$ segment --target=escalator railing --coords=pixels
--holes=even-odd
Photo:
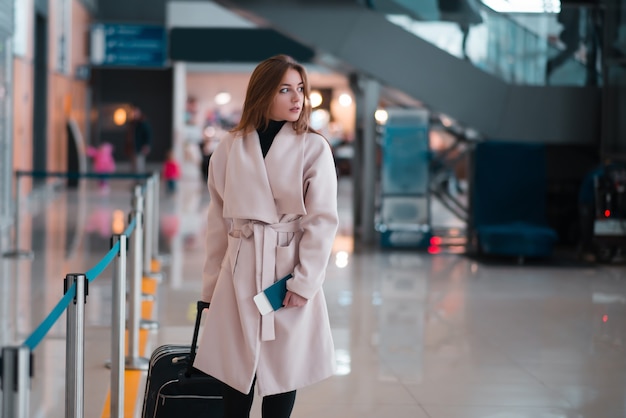
[[[456,11],[440,10],[441,0],[414,1],[398,0],[377,0],[367,3],[372,10],[383,13],[389,21],[458,58],[467,60],[475,66],[512,84],[533,85],[598,85],[601,81],[601,72],[597,63],[601,25],[601,8],[592,6],[562,6],[560,13],[522,13],[510,14],[497,12],[477,0],[456,1],[461,7]]]
[[[384,1],[394,6],[393,10],[381,10],[378,0],[215,0],[241,13],[272,25],[275,29],[307,45],[316,51],[316,63],[350,75],[361,74],[419,101],[433,111],[447,114],[461,125],[471,127],[485,138],[506,141],[522,141],[552,143],[589,144],[596,139],[600,120],[600,89],[595,87],[564,85],[551,88],[535,85],[508,82],[479,68],[468,60],[459,59],[429,42],[404,30],[387,19],[388,14],[410,14],[396,2]],[[537,63],[537,78],[546,71]],[[556,70],[552,79],[556,83],[558,71],[564,71],[563,67]],[[423,3],[413,0],[403,0],[406,4]],[[529,53],[527,46],[521,50]]]
[[[448,145],[432,151],[429,170],[429,190],[432,196],[443,206],[460,221],[467,223],[469,216],[469,211],[467,193],[456,173],[459,167],[466,165],[467,153],[471,146],[470,142],[463,131],[440,125],[439,130],[445,133],[448,137],[452,138],[452,142]]]

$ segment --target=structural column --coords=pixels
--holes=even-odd
[[[350,80],[352,89],[356,99],[356,122],[355,153],[353,163],[353,186],[354,198],[353,205],[354,233],[359,237],[358,241],[367,246],[375,244],[375,209],[377,169],[376,163],[377,137],[376,124],[374,116],[377,109],[380,95],[380,83],[372,78],[357,74],[352,74]]]

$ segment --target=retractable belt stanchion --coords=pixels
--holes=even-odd
[[[22,346],[2,348],[2,356],[0,360],[0,372],[2,395],[2,418],[28,418],[29,377],[32,377],[32,352],[63,313],[66,312],[67,318],[65,386],[65,418],[83,418],[85,406],[84,396],[85,330],[85,308],[89,282],[97,278],[111,261],[118,257],[114,274],[113,289],[112,323],[111,400],[112,417],[123,417],[124,399],[123,369],[125,365],[143,370],[148,370],[148,359],[138,358],[139,344],[139,325],[141,318],[141,295],[144,266],[142,256],[144,251],[143,198],[143,186],[135,186],[133,201],[136,219],[132,219],[124,233],[113,237],[111,249],[99,263],[85,273],[67,274],[64,281],[64,295],[47,316],[28,337]],[[133,278],[130,291],[132,296],[130,302],[129,357],[124,360],[126,307],[126,290],[128,237],[136,226],[137,230],[134,251]],[[24,175],[61,175],[67,177],[75,173],[50,173],[24,172]]]
[[[66,368],[66,418],[84,418],[84,362],[85,332],[85,306],[88,289],[88,282],[85,274],[67,274],[64,283],[66,292],[75,292],[74,303],[69,305],[67,311]]]
[[[110,407],[111,418],[124,418],[124,399],[125,337],[126,299],[126,273],[127,251],[127,239],[126,235],[115,235],[112,237],[111,248],[119,241],[119,252],[115,262],[115,266],[113,278],[112,336],[111,357],[111,374]]]
[[[133,203],[133,211],[131,215],[134,216],[136,224],[133,239],[132,257],[133,259],[133,273],[130,280],[128,302],[129,300],[129,312],[127,325],[128,333],[128,355],[126,359],[126,369],[133,370],[148,370],[149,361],[139,355],[139,331],[141,324],[141,312],[142,296],[141,292],[143,263],[142,258],[142,253],[144,245],[143,240],[144,219],[143,214],[143,198],[141,190],[141,186],[137,185],[134,190]]]
[[[20,171],[15,171],[16,184],[16,194],[14,212],[14,222],[13,226],[14,234],[14,246],[13,250],[2,253],[3,257],[12,258],[27,258],[31,259],[34,257],[34,253],[29,250],[24,250],[20,249],[20,237],[21,233],[20,228],[20,214],[21,192],[21,175]]]
[[[30,349],[26,346],[21,346],[17,347],[3,347],[1,356],[2,392],[2,418],[29,418],[29,390],[30,386],[29,381],[32,376],[32,359]]]
[[[144,206],[144,242],[143,265],[143,275],[148,278],[159,280],[161,280],[162,276],[161,273],[152,270],[152,252],[153,244],[154,226],[153,226],[155,210],[154,199],[155,176],[151,176],[146,182]]]
[[[162,276],[158,273],[152,271],[150,252],[150,244],[152,241],[152,230],[150,222],[153,212],[151,208],[150,202],[152,198],[152,182],[155,180],[151,177],[146,180],[144,188],[143,200],[142,223],[143,228],[142,235],[141,258],[142,282],[143,284],[143,279],[160,281]],[[141,318],[139,322],[139,327],[142,329],[148,329],[153,330],[158,328],[159,326],[158,322],[148,319]]]

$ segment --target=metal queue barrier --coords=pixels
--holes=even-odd
[[[136,185],[133,190],[132,205],[128,225],[124,233],[111,236],[111,249],[96,266],[84,273],[67,274],[64,280],[64,295],[48,315],[25,341],[22,345],[2,347],[0,362],[0,379],[2,395],[2,418],[28,418],[30,380],[33,376],[34,350],[67,308],[66,368],[65,418],[82,418],[84,414],[84,382],[85,306],[87,299],[89,283],[96,279],[111,262],[115,260],[113,276],[112,337],[110,369],[111,373],[111,385],[110,408],[112,418],[122,418],[124,414],[124,369],[147,370],[149,360],[139,357],[139,330],[141,323],[142,278],[146,272],[153,272],[146,269],[146,260],[151,261],[145,254],[152,256],[159,246],[151,240],[159,238],[151,233],[158,232],[158,221],[151,218],[157,212],[149,206],[159,206],[154,199],[155,189],[159,187],[158,173],[143,175],[103,175],[91,173],[16,172],[17,177],[28,175],[40,177],[49,175],[59,177],[126,178],[146,178],[145,185]],[[134,239],[132,247],[133,266],[127,294],[127,254],[129,250],[128,239],[134,232]],[[19,211],[16,209],[14,249],[19,250]],[[128,327],[128,355],[124,358],[125,336]],[[19,187],[15,207],[19,209],[20,192]],[[21,257],[20,251],[12,251],[11,256]],[[128,303],[128,320],[126,320],[126,307]]]

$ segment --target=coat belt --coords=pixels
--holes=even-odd
[[[257,294],[275,282],[276,248],[278,244],[278,237],[277,233],[282,232],[289,233],[293,233],[301,231],[300,220],[295,220],[289,222],[270,224],[252,221],[248,222],[241,226],[241,236],[247,239],[254,237],[255,253],[255,266]],[[261,317],[261,341],[270,341],[275,340],[274,311]]]

